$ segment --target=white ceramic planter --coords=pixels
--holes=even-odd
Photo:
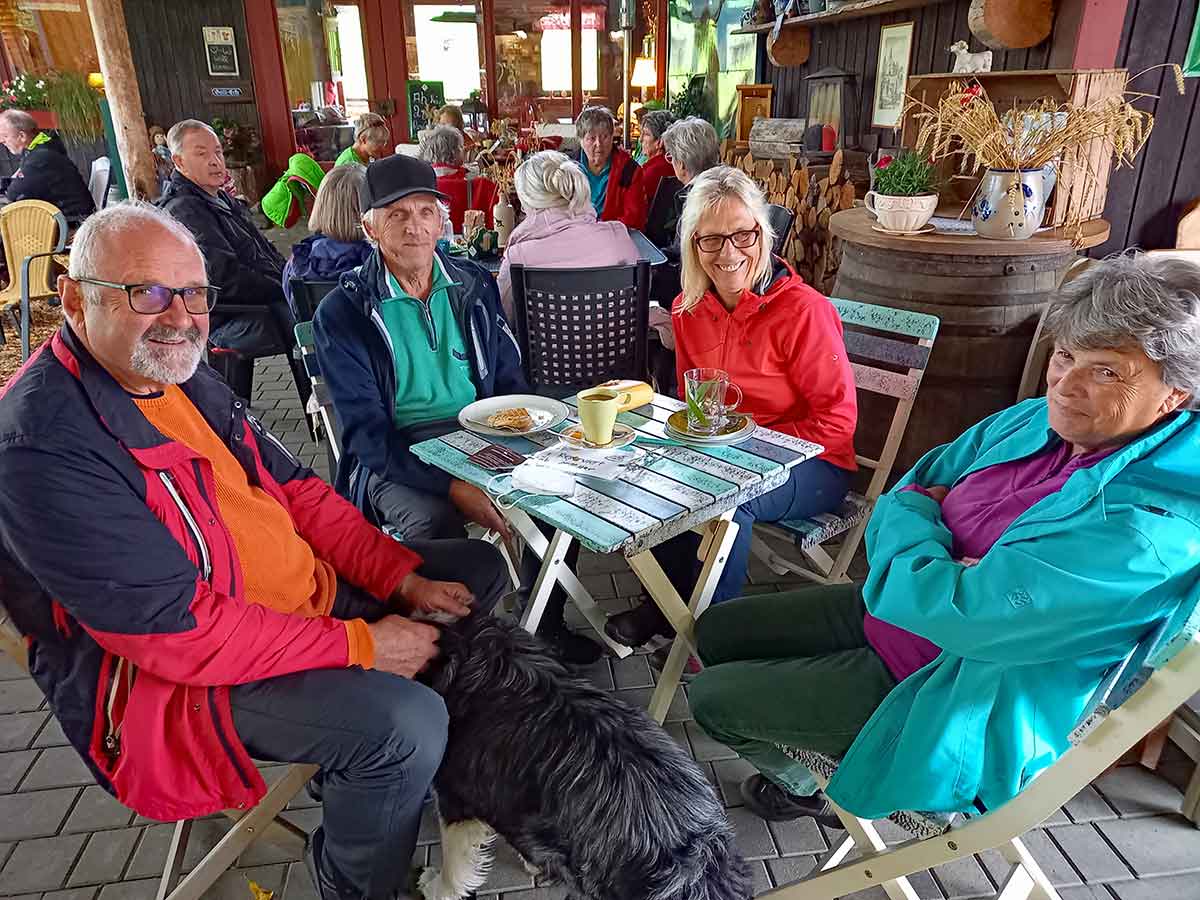
[[[1029,238],[1040,228],[1045,214],[1046,200],[1053,183],[1047,184],[1046,170],[1042,169],[1021,171],[988,169],[983,176],[972,210],[972,221],[977,234],[987,238],[1005,240],[1021,240]],[[1019,179],[1019,189],[1013,194],[1012,187],[1015,174]]]
[[[493,218],[495,229],[497,233],[499,246],[502,248],[506,246],[509,235],[515,226],[515,209],[509,202],[507,197],[502,194],[493,207]]]
[[[924,227],[932,217],[938,205],[938,194],[910,196],[896,196],[880,194],[874,191],[869,191],[864,200],[865,207],[876,216],[880,226],[885,230],[900,233],[917,231]]]

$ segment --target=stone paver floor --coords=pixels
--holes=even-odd
[[[9,658],[0,656],[0,897],[36,900],[139,900],[153,897],[173,827],[136,817],[97,787],[47,711],[40,691]],[[1028,837],[1028,846],[1066,900],[1200,900],[1200,831],[1178,815],[1182,794],[1179,786],[1191,775],[1190,763],[1172,748],[1156,775],[1133,765],[1112,771],[1082,792]],[[683,689],[665,727],[692,754],[720,790],[754,873],[756,892],[797,879],[812,871],[841,837],[807,819],[770,826],[742,809],[736,788],[751,767],[705,735],[691,719]],[[258,366],[253,407],[284,442],[323,475],[327,475],[324,451],[310,440],[287,369],[276,358]],[[248,900],[248,878],[275,892],[276,900],[313,900],[315,894],[302,864],[264,841],[250,848],[207,896]],[[916,876],[912,881],[923,900],[950,900],[993,895],[1004,865],[994,851]],[[584,556],[580,575],[600,602],[611,610],[625,609],[638,592],[636,579],[620,557]],[[593,681],[625,700],[645,705],[653,681],[644,655],[623,660],[604,659],[588,672]],[[508,852],[503,850],[484,891],[503,900],[559,900],[559,890],[536,886]],[[191,866],[222,834],[227,821],[218,817],[194,827],[187,864]],[[309,831],[319,821],[319,808],[302,792],[284,815]],[[430,810],[424,823],[416,863],[438,860],[437,829]],[[791,587],[755,563],[750,591],[765,591]],[[854,895],[857,900],[885,900],[877,889]],[[263,767],[268,780],[284,772],[282,766]],[[902,841],[903,834],[884,825],[885,838]],[[571,609],[572,625],[583,628],[583,620]]]

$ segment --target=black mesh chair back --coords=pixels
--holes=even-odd
[[[768,218],[775,233],[775,237],[772,252],[776,255],[782,256],[794,222],[795,216],[794,212],[783,206],[775,204],[768,204]]]
[[[513,264],[511,271],[514,303],[521,337],[523,364],[528,381],[535,390],[582,388],[615,378],[646,379],[649,296],[649,263],[643,259],[634,265],[583,269],[536,269]]]
[[[676,196],[682,189],[682,183],[672,175],[661,178],[649,209],[646,225],[643,231],[652,244],[660,248],[665,247],[672,243],[675,236],[677,214],[676,205]]]
[[[338,286],[338,281],[321,281],[317,280],[309,281],[299,278],[291,278],[289,282],[297,320],[299,322],[311,321],[320,302],[325,296]]]

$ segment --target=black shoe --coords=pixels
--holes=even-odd
[[[809,797],[794,796],[761,774],[754,774],[740,784],[740,793],[748,809],[764,820],[777,822],[788,821],[804,817],[812,817],[819,823],[828,827],[839,829],[844,827],[834,811],[832,805],[821,791]]]
[[[544,630],[539,630],[538,634],[564,663],[575,666],[588,666],[598,661],[602,655],[602,649],[600,645],[586,637],[574,633],[561,626]]]
[[[648,600],[632,610],[609,616],[605,625],[606,634],[615,641],[630,647],[638,646],[644,644],[657,635],[673,637],[673,632],[669,623],[655,604]]]

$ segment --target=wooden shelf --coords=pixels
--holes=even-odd
[[[947,0],[862,0],[840,9],[789,17],[784,20],[784,27],[797,25],[810,26],[826,25],[849,20],[915,9],[940,4]],[[731,34],[752,34],[769,33],[774,27],[774,21],[764,24],[751,26],[735,30]]]

